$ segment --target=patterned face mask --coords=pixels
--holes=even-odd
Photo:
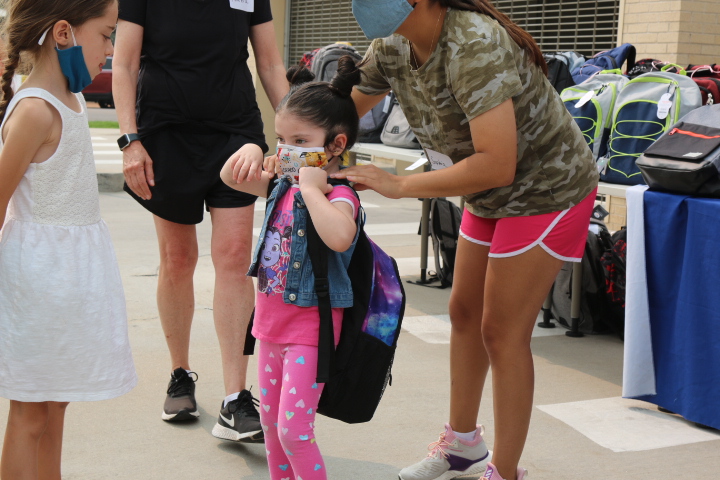
[[[304,148],[291,145],[277,144],[277,156],[284,176],[289,176],[293,183],[298,183],[299,177],[299,170],[303,167],[319,167],[325,169],[332,158],[329,159],[324,148]]]

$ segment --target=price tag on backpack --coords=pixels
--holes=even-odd
[[[390,109],[392,102],[391,95],[389,94],[385,97],[384,101],[384,105],[382,111],[384,113],[388,113]]]
[[[590,101],[593,97],[595,93],[594,90],[593,90],[586,92],[586,93],[574,106],[575,108],[579,108],[583,106]]]
[[[665,119],[668,115],[673,104],[670,100],[672,93],[664,93],[658,103],[657,117],[660,119]]]
[[[438,152],[426,148],[426,153],[429,160],[432,166],[432,170],[438,170],[446,168],[452,166],[453,164],[452,160],[448,156]]]

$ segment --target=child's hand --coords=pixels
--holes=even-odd
[[[263,169],[267,172],[273,174],[282,175],[282,171],[279,160],[276,154],[271,156],[265,157],[263,165]]]
[[[245,181],[260,180],[263,167],[263,153],[261,148],[257,145],[248,143],[235,152],[228,160],[232,169],[232,175],[233,179],[238,185]]]
[[[324,195],[329,194],[333,189],[333,187],[327,183],[328,176],[326,171],[321,168],[315,167],[301,167],[299,173],[299,184],[301,191],[307,191],[314,188],[319,190]]]

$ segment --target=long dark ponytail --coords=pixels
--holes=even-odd
[[[438,3],[444,7],[449,7],[454,9],[478,12],[494,19],[502,26],[503,26],[510,36],[520,47],[526,51],[534,63],[547,75],[548,71],[547,65],[540,49],[536,42],[531,35],[516,24],[506,15],[495,8],[492,4],[490,0],[430,0],[436,3]]]

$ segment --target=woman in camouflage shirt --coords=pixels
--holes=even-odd
[[[352,94],[361,116],[381,100],[390,89],[394,91],[409,122],[424,148],[448,155],[454,164],[449,168],[407,176],[394,176],[374,166],[354,166],[337,175],[391,198],[463,196],[466,202],[458,247],[449,309],[452,322],[450,420],[439,442],[433,443],[428,458],[399,472],[401,480],[442,480],[485,470],[489,455],[476,422],[487,370],[492,367],[495,432],[494,452],[484,478],[513,480],[525,478],[526,471],[517,467],[526,440],[532,406],[534,371],[529,341],[536,317],[563,261],[580,261],[599,175],[584,138],[545,75],[547,67],[535,40],[484,0],[353,0],[353,12],[368,38],[377,38],[366,53],[363,82]]]

